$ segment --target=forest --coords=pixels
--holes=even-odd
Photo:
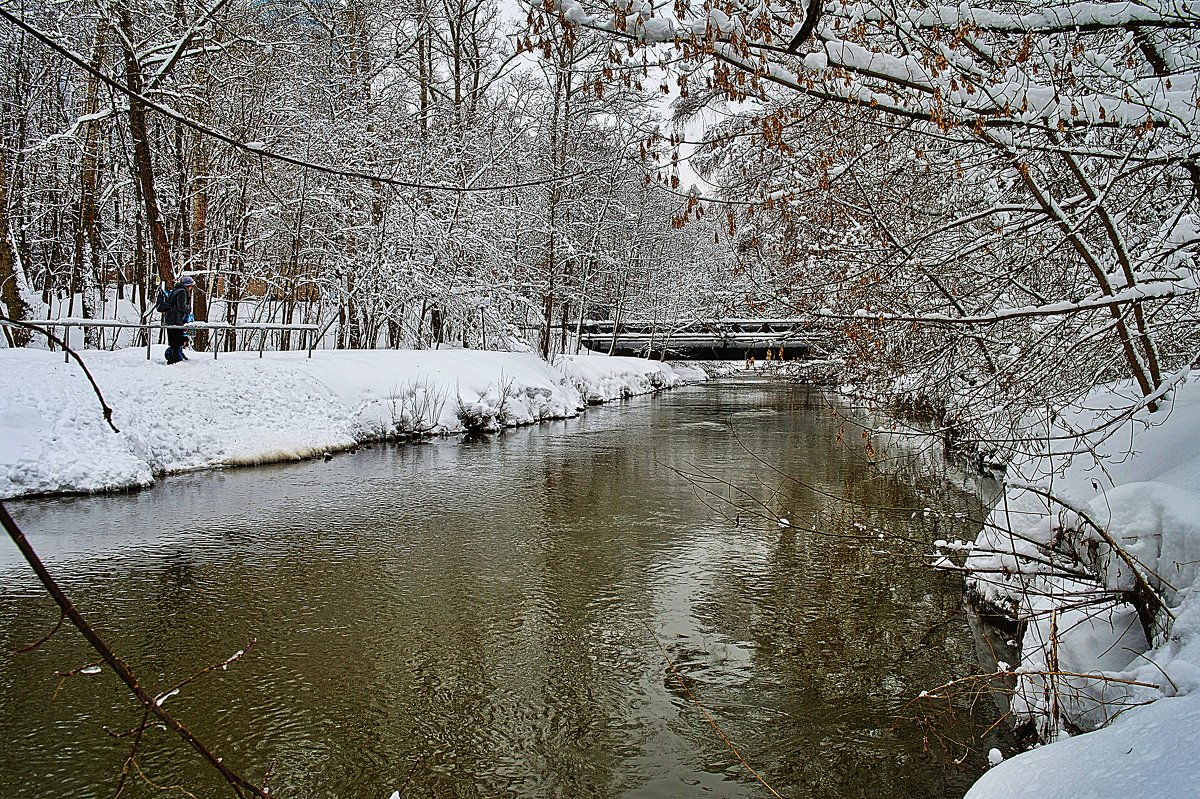
[[[1134,387],[1128,407],[1153,407],[1197,353],[1195,246],[1198,238],[1197,8],[1188,2],[926,4],[811,2],[803,7],[748,0],[496,3],[492,0],[134,2],[4,4],[0,139],[0,285],[9,318],[149,318],[154,288],[186,273],[198,278],[197,319],[319,323],[337,348],[414,347],[522,343],[546,356],[575,350],[584,319],[651,319],[665,329],[705,318],[753,315],[800,317],[838,336],[836,379],[885,404],[935,419],[952,438],[991,451],[1015,444],[1031,412],[1044,414],[1095,384],[1128,378]],[[86,346],[111,348],[118,339],[92,329]],[[9,345],[26,343],[25,332],[4,328]]]
[[[1034,749],[1009,769],[993,748],[972,796],[1049,795],[1069,766],[1083,791],[1190,796],[1198,775],[1191,735],[1200,716],[1200,618],[1193,588],[1200,579],[1200,404],[1192,372],[1200,362],[1200,4],[1191,0],[926,2],[907,0],[0,0],[0,318],[5,434],[0,440],[0,495],[19,496],[150,486],[166,473],[267,462],[334,459],[372,443],[464,434],[463,449],[387,448],[380,457],[468,456],[505,428],[577,417],[587,406],[695,382],[668,403],[630,407],[649,422],[603,449],[532,458],[546,474],[474,493],[498,498],[515,485],[535,492],[519,508],[547,513],[514,529],[585,519],[606,492],[595,487],[612,477],[644,491],[660,478],[690,477],[681,497],[737,504],[719,531],[698,520],[663,536],[670,543],[717,532],[688,553],[733,550],[726,600],[758,583],[738,571],[747,552],[776,564],[793,557],[798,529],[823,568],[838,546],[854,541],[867,565],[897,554],[957,583],[944,595],[1012,622],[1011,654],[929,690],[902,685],[905,707],[944,701],[952,714],[1000,687],[1025,744],[1089,732],[1090,744]],[[653,337],[732,318],[800,327],[826,341],[814,358],[720,366],[731,381],[648,357],[588,357],[582,333],[595,322],[634,322]],[[194,280],[195,349],[215,357],[180,368],[149,362],[158,334],[157,293]],[[847,601],[824,632],[799,621],[779,634],[799,653],[779,683],[810,677],[801,641],[826,649],[859,607]],[[46,351],[67,319],[83,330],[88,383]],[[915,491],[936,459],[940,489],[972,482],[978,518]],[[709,563],[674,598],[694,597],[695,647],[707,653]],[[735,414],[748,431],[800,428],[769,460],[739,438]],[[529,543],[532,560],[513,571],[535,575],[562,541],[587,535],[576,529]],[[716,478],[694,464],[724,435],[740,446],[717,459],[743,465]],[[863,503],[840,466],[806,479],[800,470],[833,453],[862,477]],[[673,656],[644,621],[653,643],[647,682],[660,689]],[[735,644],[761,615],[757,596],[727,613]],[[234,349],[307,349],[295,327],[317,333],[323,352],[214,356]],[[647,441],[674,433],[688,455],[666,468]],[[655,489],[620,532],[667,518]],[[170,716],[126,679],[146,713],[119,780],[123,786],[150,714]],[[368,458],[340,463],[348,496],[372,483],[356,472]],[[479,529],[484,510],[458,525],[471,543],[508,539]],[[237,795],[267,792],[208,758]],[[853,507],[832,523],[810,512],[812,503]],[[872,527],[860,521],[884,501],[898,518]],[[561,496],[551,491],[575,462],[587,466]],[[884,603],[864,567],[850,582]],[[470,577],[494,562],[490,550],[458,571]],[[642,553],[641,539],[587,553]],[[904,500],[873,492],[888,479]],[[938,593],[922,589],[900,616]],[[0,504],[13,542],[25,538]],[[390,517],[380,539],[394,556]],[[654,573],[655,563],[613,572]]]
[[[671,223],[679,198],[656,190],[664,176],[648,177],[663,140],[648,84],[597,92],[590,78],[605,58],[600,38],[584,41],[564,30],[546,40],[537,57],[525,51],[522,26],[504,18],[494,2],[405,3],[214,2],[210,3],[45,3],[6,14],[0,221],[8,233],[0,257],[5,305],[13,318],[149,316],[155,288],[187,273],[198,279],[196,319],[328,324],[335,347],[422,347],[444,342],[480,346],[489,327],[494,341],[524,340],[546,355],[559,351],[588,313],[632,314],[670,320],[722,312],[745,301],[725,279],[727,236]],[[113,346],[92,329],[86,346]]]

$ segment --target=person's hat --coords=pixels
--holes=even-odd
[[[184,276],[179,280],[179,285],[184,287],[195,286],[195,280],[190,276]]]

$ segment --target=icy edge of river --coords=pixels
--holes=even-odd
[[[160,359],[147,360],[143,349],[83,352],[83,357],[114,414],[115,432],[104,422],[98,400],[81,369],[58,354],[29,349],[2,349],[0,359],[0,498],[43,494],[93,492],[151,485],[159,475],[214,467],[302,459],[395,434],[397,425],[434,433],[461,433],[465,417],[483,418],[489,426],[515,426],[575,416],[586,406],[678,385],[685,377],[666,363],[597,354],[559,357],[552,365],[531,354],[453,349],[316,351],[310,360],[303,352],[231,353],[214,360],[199,352],[182,364],[168,366]]]
[[[1153,416],[1142,410],[1115,436],[1097,424],[1108,410],[1128,401],[1130,386],[1103,385],[1057,416],[1063,445],[1021,458],[1009,466],[1006,492],[977,541],[967,565],[981,572],[969,581],[974,592],[992,605],[1015,607],[1029,622],[1025,627],[1014,712],[1045,720],[1046,702],[1053,701],[1050,713],[1090,732],[1058,740],[999,764],[972,786],[967,799],[1125,796],[1192,797],[1200,780],[1200,745],[1193,734],[1200,712],[1200,559],[1200,388],[1185,382],[1166,401],[1164,410]],[[1169,637],[1148,643],[1129,607],[1073,607],[1071,591],[1083,588],[1064,577],[1040,575],[1041,545],[1080,526],[1079,514],[1049,503],[1026,485],[1048,489],[1106,530],[1149,574],[1160,576],[1163,599],[1175,616]],[[1119,590],[1130,588],[1128,570],[1120,558],[1103,555],[1107,548],[1084,530],[1086,542],[1101,554],[1091,564],[1107,588]],[[1095,430],[1081,441],[1068,434],[1081,430]],[[1020,592],[1021,582],[1029,582],[1031,593]],[[1017,536],[1010,538],[1000,531],[1011,527]]]

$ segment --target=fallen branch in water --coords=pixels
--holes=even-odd
[[[677,669],[672,659],[664,646],[648,625],[645,625],[647,630],[655,641],[666,660],[668,666],[683,692],[696,707],[732,753],[737,759],[750,773],[760,783],[777,799],[782,799],[779,793],[767,783],[763,777],[750,765],[724,733],[716,722],[690,690],[682,676]]]
[[[45,589],[66,617],[104,661],[125,684],[148,714],[152,714],[184,740],[225,779],[239,799],[249,796],[259,799],[270,799],[266,792],[231,769],[198,738],[162,707],[160,699],[147,693],[128,664],[110,648],[78,610],[56,582],[2,502],[0,502],[0,523],[32,569]],[[131,764],[141,772],[133,758],[140,736],[140,732],[123,770],[120,792]]]

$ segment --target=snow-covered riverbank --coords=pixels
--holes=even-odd
[[[491,429],[577,415],[585,406],[681,384],[681,373],[661,362],[596,355],[561,357],[551,366],[532,354],[466,350],[398,350],[314,351],[311,360],[302,352],[228,353],[216,360],[194,352],[190,361],[168,367],[158,358],[148,361],[143,349],[81,353],[113,411],[117,434],[104,423],[98,401],[81,369],[58,354],[32,349],[2,349],[0,357],[0,498],[46,493],[99,491],[149,485],[161,474],[219,466],[299,459],[404,432],[458,432],[474,425]]]
[[[1122,797],[1152,796],[1161,799],[1196,797],[1200,778],[1200,638],[1200,386],[1183,383],[1168,397],[1159,413],[1141,412],[1115,429],[1102,426],[1102,419],[1137,399],[1131,387],[1103,386],[1053,419],[1042,446],[1009,466],[1007,493],[977,541],[967,565],[979,571],[970,587],[991,604],[1012,607],[1026,622],[1012,708],[1015,718],[1033,725],[1054,742],[1001,763],[972,787],[967,799]],[[1163,604],[1148,635],[1131,599],[1137,593],[1144,608],[1149,591]],[[1077,555],[1082,570],[1058,553]],[[1145,586],[1139,591],[1135,571]]]

